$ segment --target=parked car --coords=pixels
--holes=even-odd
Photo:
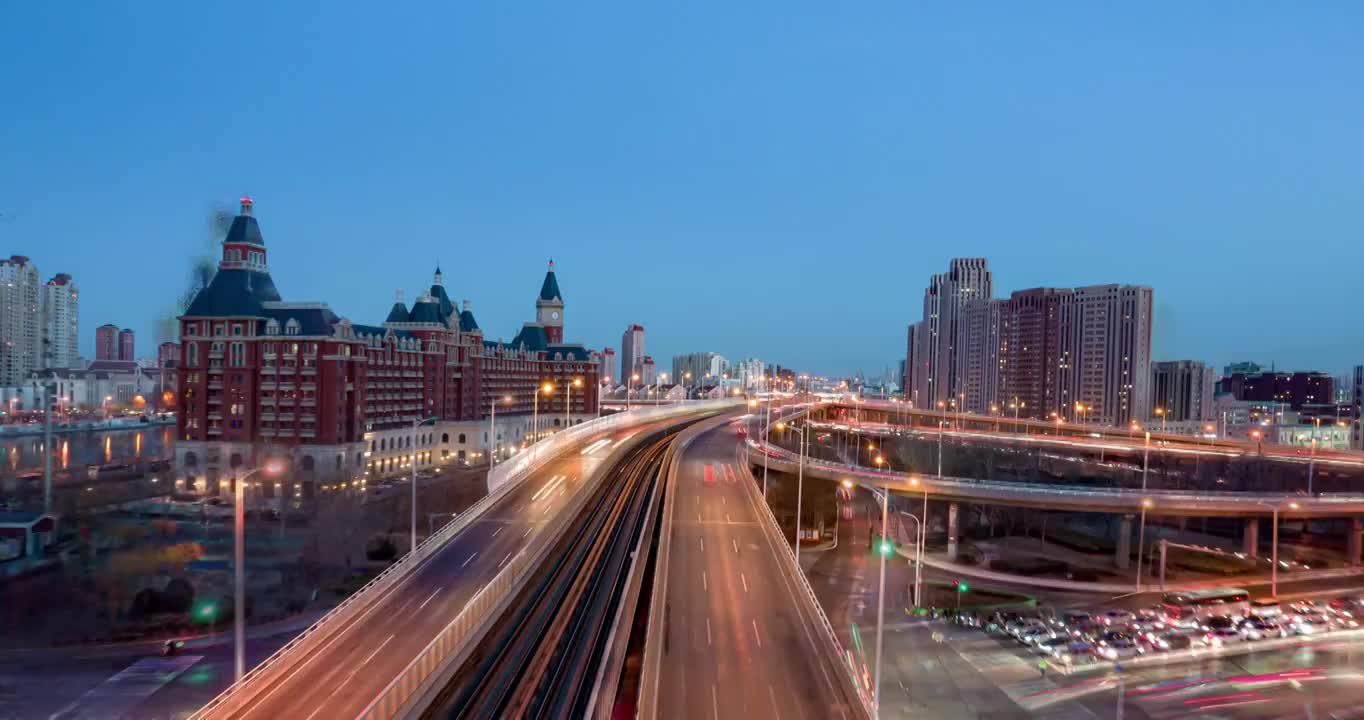
[[[1252,616],[1243,621],[1240,626],[1240,632],[1246,640],[1259,640],[1267,638],[1280,638],[1288,636],[1288,631],[1278,623],[1262,617]]]
[[[1092,644],[1085,642],[1072,642],[1056,653],[1055,658],[1060,662],[1069,666],[1075,666],[1089,664],[1097,661]]]
[[[1105,658],[1111,660],[1120,660],[1138,656],[1145,652],[1140,644],[1129,638],[1124,638],[1112,642],[1106,643],[1099,648],[1099,653]]]
[[[1210,647],[1219,647],[1241,642],[1245,639],[1242,634],[1239,627],[1235,625],[1212,628],[1204,634],[1204,644]]]

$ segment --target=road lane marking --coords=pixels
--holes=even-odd
[[[512,557],[512,553],[510,551],[498,565],[499,569],[506,564],[508,560]]]
[[[734,551],[737,555],[739,552],[739,548],[737,544],[737,540],[733,538],[731,538]]]
[[[745,593],[748,593],[749,591],[746,581],[746,577],[741,571],[741,580]]]
[[[523,534],[523,538],[528,538],[531,533],[535,527],[532,525],[528,527],[525,533]]]
[[[473,561],[479,553],[475,552],[467,558],[461,566],[461,569],[465,567]]]
[[[697,514],[697,521],[699,525],[703,522],[701,513],[699,511]]]
[[[702,574],[703,590],[708,592],[708,588],[707,577],[706,573],[703,569]]]
[[[727,505],[727,499],[723,496],[721,496],[722,504],[723,505]]]
[[[505,526],[501,526],[493,533],[491,537],[494,538],[505,528]]]
[[[567,477],[563,475],[556,475],[532,496],[532,502],[540,500],[542,495],[547,498]]]
[[[774,715],[779,718],[780,716],[780,708],[773,688],[771,684],[768,684],[769,697],[772,703],[774,711]]]
[[[317,708],[304,719],[306,720],[311,720],[324,708],[320,704]]]
[[[725,515],[726,523],[730,523],[731,521],[730,515],[731,514],[727,513]]]
[[[396,636],[392,634],[386,639],[367,656],[365,658],[360,664],[362,666],[366,664],[385,646]]]
[[[711,689],[712,691],[712,703],[713,717],[718,720],[719,716],[718,711],[718,704],[716,688],[714,682]]]
[[[712,643],[711,628],[710,622],[708,617],[705,622],[706,622],[706,627],[707,643],[709,647]]]
[[[758,645],[760,649],[763,645],[757,624],[756,623],[756,619],[752,619],[751,622],[754,634]]]
[[[704,553],[704,538],[698,538],[698,539],[700,543],[700,551]]]
[[[419,612],[422,609],[434,599],[436,595],[440,593],[443,588],[439,588],[431,594],[418,608]]]

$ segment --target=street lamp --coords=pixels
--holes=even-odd
[[[597,417],[601,418],[601,410],[603,395],[603,390],[609,391],[610,380],[611,380],[610,376],[606,376],[601,389],[599,389],[599,395],[597,405]]]
[[[690,381],[692,377],[692,373],[690,371],[686,371],[683,373],[684,385],[684,397],[689,398],[691,393],[690,390]]]
[[[799,428],[800,436],[798,470],[798,492],[795,534],[795,548],[794,553],[797,566],[799,569],[801,530],[801,516],[803,500],[803,470],[806,447],[806,437],[807,423],[803,423]],[[778,430],[785,430],[786,424],[779,421],[777,425]]]
[[[262,467],[252,470],[243,477],[234,479],[234,684],[240,683],[245,672],[245,661],[244,654],[245,642],[244,511],[245,499],[244,488],[249,478],[261,472],[269,476],[277,476],[284,471],[284,461],[277,459],[268,459]],[[284,516],[279,521],[284,525]]]
[[[498,403],[498,398],[494,398],[490,402],[491,411],[489,431],[489,468],[495,467],[496,453],[496,434],[495,429],[496,407]],[[506,396],[502,399],[509,403],[513,400],[510,396]]]
[[[417,472],[417,430],[421,425],[438,420],[437,415],[413,421],[411,440],[411,479],[412,483],[410,547],[409,552],[414,552],[416,547],[417,521],[417,485],[418,481]],[[283,525],[283,517],[280,521]]]
[[[554,391],[554,387],[550,382],[545,382],[537,387],[534,394],[533,415],[533,426],[531,442],[533,445],[538,442],[539,437],[538,414],[538,397],[542,392],[548,396]],[[538,448],[534,453],[533,457],[538,456]],[[627,403],[628,401],[628,391],[627,393]]]
[[[1144,532],[1147,510],[1153,506],[1153,501],[1149,498],[1143,498],[1141,501],[1141,508],[1139,530],[1139,539],[1138,560],[1136,574],[1136,584],[1135,588],[1136,592],[1141,592],[1141,587],[1142,571],[1144,555]]]
[[[571,389],[573,386],[582,387],[582,378],[575,378],[570,382],[565,382],[566,403],[565,412],[565,430],[571,425],[571,418],[570,414],[571,406]]]
[[[884,494],[882,501],[882,520],[881,547],[878,552],[879,560],[879,579],[876,646],[875,650],[874,687],[873,707],[879,709],[880,686],[884,623],[886,555],[890,549],[887,540],[889,497],[889,489],[888,484],[883,486]],[[876,460],[878,465],[882,462],[882,458],[878,456]]]
[[[1277,597],[1277,580],[1279,565],[1278,555],[1279,505],[1271,505],[1260,501],[1255,505],[1270,508],[1272,512],[1272,533],[1271,556],[1271,596]],[[1298,503],[1290,501],[1288,505],[1289,510],[1296,510],[1300,507]]]
[[[635,373],[631,375],[629,382],[628,381],[626,386],[626,410],[628,411],[630,408],[629,402],[632,389],[633,383],[639,380],[640,378],[639,374]]]
[[[1166,410],[1162,407],[1155,408],[1155,413],[1161,420],[1161,431],[1163,435],[1166,431]]]

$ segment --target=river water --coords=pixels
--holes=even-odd
[[[87,466],[172,458],[174,454],[175,425],[156,425],[142,428],[94,431],[53,434],[53,471],[79,469]],[[0,478],[39,472],[43,470],[43,435],[0,437]]]

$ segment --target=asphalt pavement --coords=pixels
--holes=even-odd
[[[732,424],[700,434],[683,456],[675,486],[674,526],[668,570],[665,632],[667,636],[659,670],[658,715],[663,718],[832,718],[856,716],[849,708],[842,706],[836,683],[837,661],[814,642],[812,633],[823,631],[808,624],[793,602],[794,583],[786,577],[775,553],[786,550],[770,544],[759,523],[756,493],[741,483],[753,483],[738,459],[740,445]]]

